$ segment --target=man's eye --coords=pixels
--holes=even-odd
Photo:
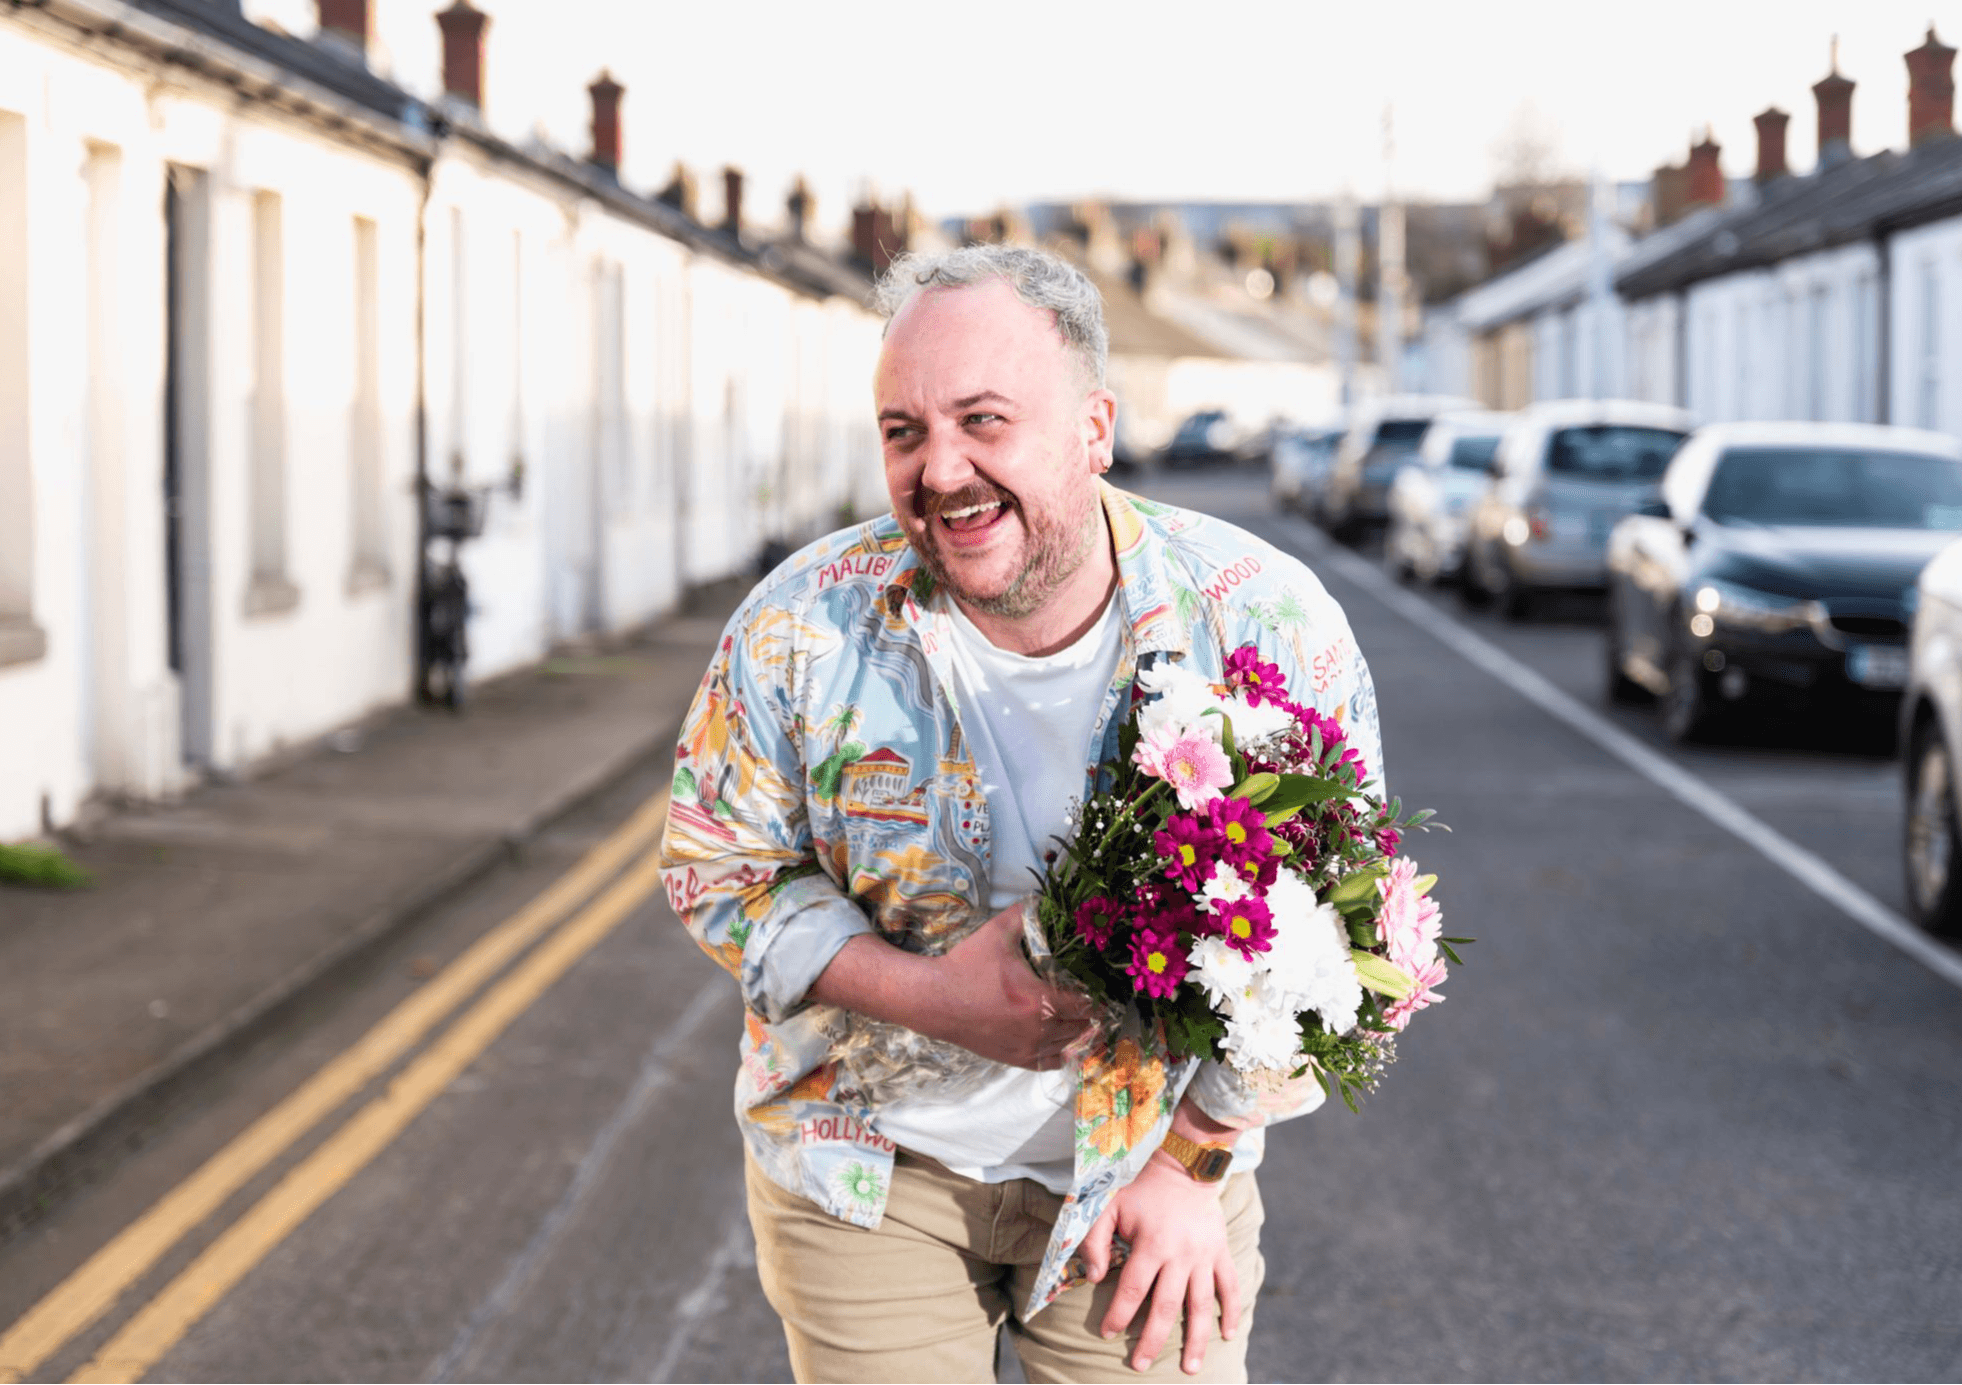
[[[888,428],[884,435],[887,442],[899,441],[914,434],[917,430],[909,425],[895,425]]]
[[[963,424],[972,425],[982,423],[1001,422],[1001,416],[991,413],[975,413],[965,416]]]

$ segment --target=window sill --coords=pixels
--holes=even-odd
[[[29,619],[21,617],[0,617],[0,667],[36,662],[45,655],[47,644],[45,632]]]
[[[372,559],[357,561],[349,570],[344,585],[345,595],[351,598],[373,591],[386,590],[391,584],[391,575],[386,565]]]
[[[249,619],[281,614],[293,610],[299,603],[299,589],[284,577],[261,575],[253,578],[245,596],[244,615]]]

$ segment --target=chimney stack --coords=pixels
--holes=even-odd
[[[874,277],[883,275],[903,248],[891,215],[875,201],[869,201],[853,209],[853,244],[855,258],[869,268]]]
[[[1651,206],[1655,228],[1660,228],[1674,223],[1683,215],[1688,198],[1687,168],[1680,164],[1666,164],[1655,167],[1651,183]]]
[[[1837,63],[1837,36],[1832,40],[1830,73],[1812,88],[1817,105],[1818,135],[1818,167],[1825,170],[1850,159],[1850,105],[1854,83],[1839,73]]]
[[[1719,161],[1721,147],[1714,140],[1713,133],[1707,126],[1703,140],[1691,147],[1687,168],[1687,206],[1720,206],[1725,202],[1727,187]]]
[[[483,105],[483,79],[484,33],[489,17],[473,7],[468,0],[454,0],[453,5],[436,15],[443,39],[443,78],[445,94],[480,111]]]
[[[799,174],[786,201],[790,234],[793,240],[801,243],[807,240],[809,226],[814,208],[814,199],[803,177]]]
[[[1949,137],[1955,133],[1953,121],[1954,84],[1952,71],[1956,50],[1940,43],[1931,24],[1923,46],[1904,54],[1909,75],[1908,120],[1910,148]]]
[[[318,0],[317,9],[319,28],[322,34],[331,37],[352,47],[364,61],[370,32],[370,0]]]
[[[1786,139],[1789,115],[1774,106],[1768,108],[1754,118],[1757,134],[1758,159],[1755,180],[1762,185],[1787,174]]]
[[[677,159],[668,185],[657,196],[658,201],[673,208],[691,220],[696,218],[696,184],[693,176],[684,164]]]
[[[621,154],[620,104],[625,89],[604,70],[588,88],[592,109],[591,130],[592,142],[591,163],[618,178]]]
[[[722,229],[732,236],[740,238],[742,226],[742,212],[744,177],[742,171],[734,166],[725,166],[723,170],[724,198],[724,213]]]

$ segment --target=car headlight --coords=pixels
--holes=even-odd
[[[1818,602],[1777,595],[1720,579],[1704,579],[1695,590],[1693,603],[1696,615],[1708,618],[1713,624],[1771,634],[1780,634],[1812,624],[1823,617],[1824,611]]]

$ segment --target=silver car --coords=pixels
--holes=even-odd
[[[1946,546],[1922,571],[1913,589],[1915,610],[1909,644],[1907,683],[1901,707],[1900,734],[1904,757],[1906,809],[1903,837],[1906,895],[1911,916],[1925,928],[1952,935],[1962,933],[1962,827],[1958,827],[1958,794],[1962,792],[1962,648],[1962,541]]]
[[[1457,578],[1462,566],[1470,508],[1485,489],[1500,438],[1515,416],[1507,412],[1455,411],[1438,416],[1426,432],[1416,456],[1398,471],[1390,486],[1385,544],[1385,559],[1397,576],[1435,582]]]
[[[1271,494],[1278,508],[1314,516],[1336,445],[1341,435],[1340,430],[1288,428],[1276,431],[1269,456]]]
[[[1407,395],[1378,398],[1358,405],[1338,448],[1320,503],[1320,520],[1338,537],[1351,540],[1386,522],[1388,490],[1396,473],[1417,450],[1429,425],[1440,413],[1478,407],[1474,401],[1444,396]]]
[[[1523,411],[1504,435],[1496,455],[1494,475],[1470,516],[1462,589],[1474,604],[1496,599],[1507,618],[1523,618],[1539,593],[1557,590],[1602,590],[1606,584],[1608,535],[1620,519],[1657,500],[1659,482],[1673,454],[1694,425],[1690,415],[1674,407],[1624,400],[1575,400],[1536,404]]]

